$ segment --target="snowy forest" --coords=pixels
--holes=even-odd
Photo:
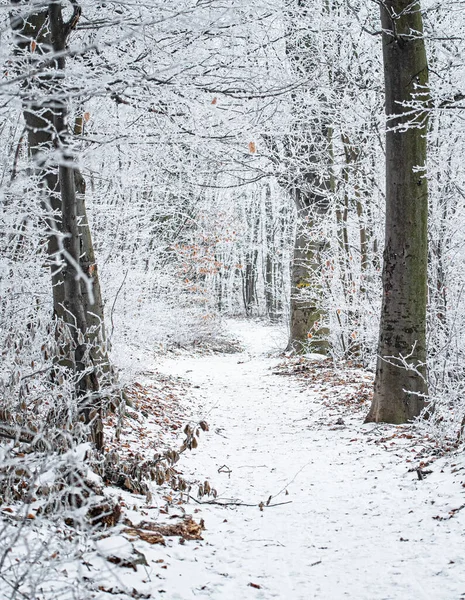
[[[457,600],[465,598],[465,267],[465,0],[14,0],[0,2],[0,600],[256,599],[301,600]]]

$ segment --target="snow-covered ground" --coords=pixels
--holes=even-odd
[[[144,587],[154,595],[175,600],[207,598],[218,600],[254,599],[310,599],[333,600],[349,598],[356,600],[458,600],[465,597],[464,510],[449,520],[449,512],[465,502],[460,479],[465,474],[463,458],[450,455],[433,463],[433,472],[420,481],[415,471],[409,472],[405,452],[394,452],[366,440],[389,430],[363,424],[359,414],[352,418],[344,416],[344,423],[337,426],[337,405],[330,409],[322,403],[318,387],[313,392],[296,379],[272,374],[278,359],[268,355],[284,345],[284,334],[277,329],[249,322],[232,324],[235,333],[241,337],[247,350],[241,354],[166,359],[158,366],[162,372],[184,377],[194,384],[192,413],[208,420],[210,428],[195,451],[183,458],[184,475],[207,480],[218,490],[218,497],[254,506],[190,505],[195,519],[205,519],[204,542],[171,543],[153,550],[160,563],[149,565]],[[266,504],[271,495],[270,506],[259,509],[260,502]]]
[[[65,541],[68,533],[57,529],[31,514],[18,529],[12,513],[10,526],[20,543],[0,575],[0,599],[57,600],[120,600],[164,598],[170,600],[269,600],[465,600],[464,530],[465,520],[465,455],[457,449],[440,458],[434,457],[434,443],[410,426],[362,424],[373,375],[354,368],[333,369],[333,364],[316,357],[297,362],[277,356],[287,340],[284,330],[251,321],[229,321],[228,328],[243,344],[243,353],[202,355],[174,354],[165,358],[141,356],[138,379],[129,392],[135,403],[124,424],[120,451],[150,459],[162,440],[177,449],[185,437],[181,432],[186,412],[193,424],[205,419],[211,429],[201,433],[198,448],[184,453],[176,466],[187,481],[207,482],[219,492],[214,505],[208,496],[184,504],[168,486],[154,486],[152,494],[142,495],[107,486],[106,493],[116,498],[123,512],[119,524],[95,532],[95,538],[74,536],[74,545]],[[9,579],[24,584],[26,595],[7,584]],[[164,531],[169,528],[187,527],[187,534]]]

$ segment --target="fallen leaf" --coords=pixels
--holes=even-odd
[[[156,544],[165,545],[165,541],[163,536],[160,533],[148,531],[136,528],[128,528],[123,530],[123,534],[124,533],[131,537],[137,537],[143,541],[152,545]]]

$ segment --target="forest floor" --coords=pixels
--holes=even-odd
[[[155,356],[128,353],[126,358],[132,384],[127,390],[132,406],[126,411],[119,438],[116,414],[106,418],[106,454],[113,450],[123,462],[139,465],[154,459],[154,453],[180,448],[186,437],[184,425],[204,424],[192,451],[184,450],[173,468],[177,491],[166,485],[151,484],[151,492],[141,494],[132,475],[120,486],[105,485],[105,496],[113,498],[122,513],[118,523],[86,537],[75,530],[36,516],[34,503],[20,526],[11,525],[17,544],[0,572],[0,598],[39,600],[127,600],[131,599],[292,600],[465,600],[465,454],[462,446],[439,446],[424,427],[363,424],[370,403],[373,375],[354,364],[336,368],[332,362],[314,355],[296,359],[282,356],[286,333],[278,327],[252,321],[228,321],[228,330],[242,345],[243,351],[231,353],[181,351]],[[15,522],[14,507],[2,508],[2,517]],[[205,493],[211,485],[218,495],[196,495],[199,484]]]
[[[157,361],[156,368],[164,375],[182,377],[192,385],[186,398],[193,420],[205,419],[210,425],[194,451],[183,455],[180,463],[185,478],[200,481],[207,480],[218,491],[217,504],[207,504],[212,497],[191,501],[181,509],[205,524],[201,540],[168,539],[165,546],[149,545],[140,540],[137,547],[146,556],[148,565],[138,569],[120,569],[119,577],[127,589],[134,589],[134,596],[178,600],[205,598],[217,600],[255,599],[388,600],[457,600],[465,598],[465,509],[465,457],[456,449],[445,453],[411,427],[362,424],[369,405],[372,375],[358,368],[335,370],[331,362],[311,357],[303,361],[283,359],[278,350],[283,349],[284,333],[277,328],[252,322],[230,322],[234,334],[242,340],[245,350],[237,354],[179,355]]]

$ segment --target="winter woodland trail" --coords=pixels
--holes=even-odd
[[[276,350],[284,339],[277,339],[277,330],[252,323],[234,325],[249,349],[243,354],[207,356],[164,361],[160,368],[163,372],[184,377],[195,385],[198,415],[208,421],[212,430],[202,436],[198,449],[183,458],[185,475],[209,480],[222,498],[238,499],[255,507],[192,506],[196,519],[205,519],[205,540],[194,549],[191,542],[162,549],[166,568],[157,575],[156,588],[168,599],[211,598],[217,600],[269,599],[376,600],[458,600],[465,597],[465,571],[463,547],[464,511],[451,520],[439,521],[432,518],[464,501],[450,490],[436,463],[433,475],[420,482],[397,456],[377,446],[366,444],[366,434],[373,425],[363,425],[358,416],[341,428],[329,428],[327,409],[292,377],[273,375],[271,368],[278,360],[264,356],[263,351]],[[257,505],[271,496],[271,503],[292,502],[260,511]]]

